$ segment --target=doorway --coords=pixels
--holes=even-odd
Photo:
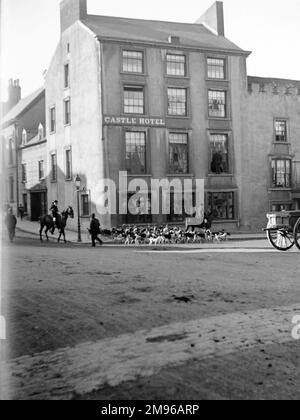
[[[45,192],[31,192],[31,221],[38,221],[40,217],[47,214],[47,193]]]

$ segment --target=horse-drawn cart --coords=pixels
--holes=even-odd
[[[265,230],[269,241],[273,247],[280,251],[287,251],[291,249],[295,244],[300,251],[300,211],[284,211],[282,212],[276,212],[267,214],[268,222],[267,228],[263,230]]]

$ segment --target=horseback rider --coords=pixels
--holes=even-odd
[[[52,212],[53,222],[53,227],[51,231],[52,236],[53,235],[56,227],[58,227],[56,221],[57,223],[57,217],[59,213],[58,206],[58,200],[54,200],[51,205],[50,210]]]

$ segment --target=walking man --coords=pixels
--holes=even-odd
[[[96,241],[98,241],[101,246],[103,243],[99,236],[101,232],[100,231],[100,224],[99,220],[95,217],[95,214],[92,214],[92,219],[90,225],[90,232],[92,240],[92,247],[96,247]]]
[[[15,236],[15,232],[17,223],[17,220],[13,213],[13,209],[11,208],[9,208],[8,213],[5,219],[5,223],[7,227],[8,233],[9,238],[12,243],[13,241]]]

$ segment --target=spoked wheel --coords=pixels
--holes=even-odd
[[[299,250],[300,250],[300,219],[299,219],[296,224],[294,230],[294,240],[296,245]]]
[[[269,241],[274,248],[280,251],[287,251],[291,249],[294,246],[295,242],[293,232],[291,232],[287,229],[283,228],[284,229],[272,230],[268,230],[267,233]],[[300,229],[299,231],[299,242],[300,240]],[[300,246],[300,241],[299,243],[299,248]]]

